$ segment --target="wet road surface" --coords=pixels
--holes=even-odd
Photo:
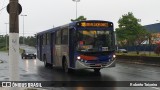
[[[100,74],[96,74],[92,71],[94,70],[77,70],[77,71],[70,74],[66,73],[63,72],[61,68],[45,68],[42,62],[37,59],[26,59],[22,60],[20,57],[19,67],[20,79],[22,81],[160,81],[160,67],[150,66],[141,65],[131,64],[121,63],[117,63],[116,67],[112,68],[108,68],[102,69]],[[109,87],[111,88],[107,87],[56,87],[52,88],[44,88],[47,90],[160,90],[160,87]],[[9,80],[8,69],[8,57],[7,53],[0,52],[0,60],[2,60],[5,62],[0,64],[0,81],[7,81]]]

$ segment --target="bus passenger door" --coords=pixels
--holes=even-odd
[[[51,38],[51,34],[49,33],[46,34],[46,39],[45,52],[47,60],[47,63],[52,64],[51,55],[51,50],[52,52],[51,47],[51,41],[52,43]]]
[[[75,34],[76,30],[73,28],[72,27],[69,31],[69,61],[70,59],[69,65],[70,67],[75,68],[74,54],[75,50],[74,52],[75,48],[75,43],[74,42],[76,41],[73,41],[77,38],[75,38],[76,32]]]
[[[60,66],[61,56],[61,31],[56,31],[56,35],[54,36],[56,36],[55,45],[55,56],[54,63],[56,66]]]

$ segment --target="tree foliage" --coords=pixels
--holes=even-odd
[[[79,16],[77,19],[71,19],[71,21],[79,21],[86,20],[88,19],[83,16]]]
[[[118,41],[121,45],[138,45],[147,37],[145,37],[148,32],[143,28],[141,24],[139,24],[140,20],[140,19],[135,18],[133,14],[134,13],[128,12],[128,14],[126,14],[122,15],[122,16],[119,20],[118,22],[119,26],[120,27],[116,28],[116,32]]]
[[[27,45],[31,46],[35,46],[36,44],[36,35],[34,36],[29,36],[25,38],[25,41]]]
[[[6,40],[7,42],[7,48],[8,50],[9,40],[9,36],[7,35],[0,35],[0,49],[5,48],[6,48]]]
[[[9,48],[9,36],[7,35],[0,35],[0,49],[5,48],[6,48],[6,40],[7,42],[7,48]],[[36,35],[32,36],[30,36],[24,37],[25,44],[31,46],[35,46],[36,44]],[[19,38],[19,43],[22,44],[23,44],[23,38],[21,35]]]

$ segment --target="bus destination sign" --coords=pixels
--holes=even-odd
[[[80,25],[82,27],[109,27],[110,26],[109,23],[103,22],[81,22]]]

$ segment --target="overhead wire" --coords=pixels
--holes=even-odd
[[[6,5],[4,8],[3,6],[0,10],[0,12],[7,7]]]
[[[2,8],[0,10],[0,15],[1,15],[3,10],[6,9],[7,5],[5,7],[5,1],[7,0],[3,0],[2,4]]]
[[[5,2],[5,0],[3,0],[2,7],[0,10],[0,15],[2,11],[3,10],[8,6],[4,6]]]

